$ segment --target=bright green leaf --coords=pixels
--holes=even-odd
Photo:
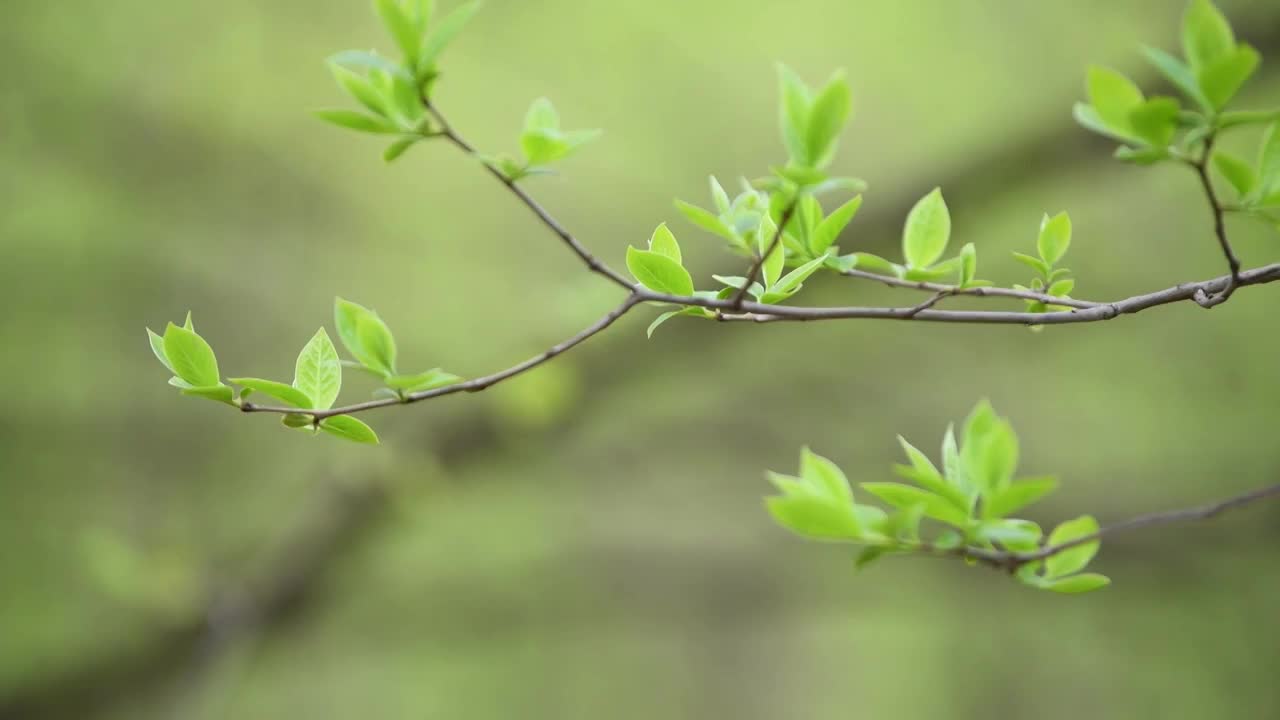
[[[1214,166],[1218,171],[1232,186],[1240,197],[1247,196],[1257,186],[1258,178],[1253,168],[1243,160],[1222,151],[1217,151],[1213,156]]]
[[[822,268],[826,260],[826,255],[810,261],[788,273],[769,289],[773,292],[778,293],[784,296],[788,296],[798,291],[804,281],[817,271]]]
[[[220,376],[214,352],[207,342],[192,330],[169,323],[163,337],[164,353],[176,375],[193,387],[200,388],[220,385]]]
[[[797,534],[814,539],[827,540],[857,540],[863,533],[852,505],[813,495],[772,496],[766,499],[767,509],[779,524]]]
[[[171,372],[176,372],[165,354],[163,337],[159,335],[147,328],[150,345],[156,358]]]
[[[802,166],[811,167],[815,160],[810,155],[806,138],[809,125],[809,115],[812,102],[810,92],[801,79],[789,68],[779,63],[777,67],[780,90],[780,123],[784,144],[792,162]]]
[[[824,254],[834,243],[840,234],[848,225],[856,215],[862,203],[862,196],[858,195],[835,210],[818,224],[809,237],[809,249],[815,257]]]
[[[219,383],[212,386],[183,388],[181,392],[185,395],[201,397],[234,406],[236,405],[234,391],[229,387],[223,384]]]
[[[1111,581],[1107,576],[1094,573],[1084,573],[1048,581],[1043,583],[1042,587],[1055,592],[1067,594],[1076,594],[1094,591],[1109,585]]]
[[[809,112],[806,140],[808,156],[816,167],[823,167],[827,165],[834,153],[839,135],[847,121],[851,110],[851,91],[842,71],[838,72],[828,82],[814,99]]]
[[[1069,248],[1072,234],[1072,225],[1069,215],[1064,211],[1050,218],[1047,214],[1043,219],[1038,237],[1037,246],[1040,257],[1047,266],[1051,267],[1063,257]]]
[[[340,340],[349,353],[367,368],[383,376],[395,374],[396,347],[393,335],[387,326],[376,313],[358,304],[336,297],[335,302],[335,324]]]
[[[354,111],[342,109],[317,110],[314,114],[321,119],[338,126],[363,132],[379,134],[393,134],[401,131],[398,127],[384,118],[370,116]]]
[[[1058,483],[1055,478],[1046,477],[1015,482],[989,498],[987,502],[987,516],[992,517],[1005,517],[1030,505],[1057,489]]]
[[[851,487],[845,475],[835,463],[830,460],[811,451],[808,447],[804,447],[801,452],[800,473],[802,478],[825,496],[839,501],[843,503],[852,503],[853,499]]]
[[[926,268],[932,265],[941,257],[949,241],[951,229],[951,221],[948,209],[940,189],[934,189],[917,203],[910,212],[905,223],[903,238],[903,250],[908,266],[912,268]]]
[[[296,364],[294,386],[312,400],[316,409],[328,409],[332,406],[338,395],[341,386],[342,368],[336,350],[324,328],[320,328],[299,354]]]
[[[669,257],[656,252],[641,250],[634,247],[628,247],[626,263],[629,270],[643,286],[655,292],[671,295],[687,296],[693,294],[694,288],[691,277],[687,270]]]
[[[1180,109],[1178,102],[1170,97],[1154,97],[1141,103],[1129,113],[1129,124],[1137,135],[1154,146],[1163,147],[1169,144],[1177,131]]]
[[[1087,83],[1088,97],[1098,116],[1108,128],[1128,135],[1133,130],[1129,115],[1145,100],[1141,90],[1125,76],[1109,68],[1094,65],[1088,70]]]
[[[419,77],[426,77],[437,61],[439,56],[471,19],[479,9],[481,3],[477,0],[460,5],[433,25],[428,32],[421,50],[417,73]]]
[[[418,30],[413,20],[405,11],[399,0],[374,0],[375,9],[381,20],[403,54],[406,66],[413,67],[417,64],[421,41]]]
[[[378,444],[379,440],[375,432],[365,423],[349,415],[338,415],[322,419],[319,423],[320,430],[345,439],[364,444]]]
[[[677,240],[666,224],[662,223],[655,230],[651,237],[649,247],[650,251],[666,256],[678,264],[682,264],[682,258],[680,248]]]
[[[1095,540],[1057,553],[1046,558],[1046,575],[1050,578],[1056,578],[1078,572],[1088,565],[1098,551],[1100,545],[1099,541]],[[1060,545],[1081,538],[1094,535],[1099,531],[1099,525],[1093,517],[1087,515],[1059,524],[1050,535],[1048,542],[1050,547]]]
[[[423,392],[460,383],[463,378],[437,368],[413,375],[395,375],[387,377],[385,381],[388,387],[410,393]]]
[[[295,387],[279,382],[255,378],[231,378],[230,382],[256,392],[259,392],[282,401],[294,407],[304,409],[318,409],[307,393]]]
[[[1202,91],[1215,109],[1222,109],[1232,100],[1247,81],[1256,72],[1261,60],[1259,53],[1250,45],[1242,44],[1229,54],[1199,71],[1198,78]]]
[[[1208,67],[1229,54],[1236,46],[1235,36],[1228,21],[1218,8],[1208,0],[1192,0],[1183,18],[1182,41],[1184,52],[1193,68],[1198,69]]]
[[[1152,65],[1189,99],[1195,102],[1206,111],[1212,108],[1200,89],[1199,84],[1192,69],[1180,60],[1161,50],[1149,47],[1143,47],[1144,55]]]
[[[923,505],[926,516],[954,526],[964,527],[968,521],[967,513],[955,506],[952,502],[937,494],[905,484],[884,482],[861,483],[860,488],[896,508],[907,508],[917,505]]]

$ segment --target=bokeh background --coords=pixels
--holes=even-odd
[[[373,449],[283,430],[275,421],[177,395],[149,351],[143,333],[191,310],[227,374],[288,377],[296,351],[330,315],[335,293],[377,308],[397,332],[405,363],[476,376],[513,363],[575,332],[618,300],[471,161],[445,146],[423,146],[386,168],[379,141],[326,127],[305,112],[342,101],[321,60],[336,49],[388,45],[365,2],[5,1],[0,20],[0,281],[9,299],[0,318],[0,718],[1137,718],[1280,717],[1280,568],[1278,508],[1254,508],[1217,522],[1116,537],[1097,560],[1116,584],[1088,597],[1047,596],[957,563],[899,559],[854,575],[850,550],[800,542],[773,525],[761,508],[765,467],[790,472],[804,443],[840,462],[854,481],[887,479],[899,432],[929,448],[984,395],[1021,431],[1025,472],[1062,476],[1063,490],[1033,514],[1047,524],[1087,511],[1107,520],[1221,497],[1276,480],[1280,341],[1271,289],[1249,289],[1210,314],[1188,303],[1105,324],[1047,330],[858,322],[750,327],[675,320],[646,342],[647,309],[540,371],[488,392],[368,415],[385,444]],[[522,113],[535,96],[553,97],[569,127],[604,127],[605,138],[530,189],[601,256],[620,266],[624,248],[670,220],[701,278],[740,264],[672,211],[673,196],[708,204],[705,176],[757,176],[779,159],[772,62],[785,59],[813,83],[844,66],[856,91],[856,116],[835,169],[870,180],[867,202],[840,245],[894,255],[902,218],[914,199],[941,183],[953,210],[956,242],[977,242],[983,276],[1009,283],[1025,277],[1007,251],[1032,247],[1041,212],[1072,212],[1077,295],[1106,300],[1224,271],[1195,182],[1184,170],[1125,167],[1069,120],[1088,62],[1108,63],[1159,87],[1136,52],[1141,42],[1174,48],[1182,4],[1174,0],[778,2],[492,0],[448,53],[438,102],[462,132],[486,151],[513,151]],[[1280,102],[1280,7],[1267,0],[1223,3],[1270,63],[1241,105]],[[814,303],[915,303],[914,295],[828,277],[805,291]],[[1234,221],[1237,249],[1252,266],[1280,258],[1276,234]],[[361,398],[372,386],[349,378],[343,398]]]

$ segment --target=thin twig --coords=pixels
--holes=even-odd
[[[957,286],[927,282],[906,280],[855,269],[841,270],[843,276],[879,282],[891,287],[919,290],[929,292],[945,292],[954,296],[997,297],[1019,299],[1079,309],[1089,309],[1097,306],[1101,303],[1008,288],[986,287],[961,288]]]
[[[784,232],[785,227],[795,212],[796,204],[793,202],[785,208],[779,218],[779,222],[772,238],[766,249],[756,257],[748,271],[745,282],[732,297],[730,308],[736,311],[741,309],[751,286],[755,282],[761,271],[766,260],[780,245]]]
[[[1013,572],[1024,565],[1051,557],[1071,549],[1100,540],[1105,536],[1127,531],[1169,524],[1207,520],[1229,510],[1239,508],[1274,497],[1280,496],[1280,484],[1275,484],[1210,504],[1191,508],[1145,514],[1103,528],[1095,533],[1077,538],[1067,542],[1047,546],[1033,552],[1005,552],[966,547],[945,552],[968,558],[990,566]]]
[[[1191,163],[1196,172],[1211,208],[1214,220],[1214,231],[1220,248],[1228,263],[1230,271],[1229,281],[1221,290],[1211,294],[1205,294],[1195,297],[1196,302],[1207,309],[1227,301],[1240,284],[1241,263],[1228,239],[1225,224],[1225,210],[1217,195],[1208,166],[1216,138],[1213,134],[1206,139],[1203,153],[1199,160]]]
[[[626,298],[623,303],[589,326],[573,336],[518,364],[492,374],[447,386],[409,394],[402,398],[386,398],[325,410],[310,410],[243,403],[240,410],[249,413],[300,414],[310,416],[317,421],[339,415],[347,415],[388,406],[412,403],[461,392],[479,392],[499,383],[528,371],[573,348],[601,332],[642,301],[638,293],[633,293]]]
[[[497,169],[486,163],[482,163],[487,171],[497,179],[538,217],[540,221],[560,238],[586,265],[590,271],[607,278],[629,292],[635,284],[597,258],[544,208],[513,180]],[[475,148],[458,134],[434,105],[424,99],[423,104],[439,125],[439,134],[468,155],[476,156]]]

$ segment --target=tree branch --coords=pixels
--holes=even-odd
[[[749,269],[744,283],[732,297],[731,306],[735,311],[742,308],[750,287],[755,282],[761,271],[766,260],[778,247],[783,236],[785,227],[795,212],[796,204],[793,202],[785,208],[780,216],[778,225],[769,244],[763,253],[758,254]]]
[[[1197,174],[1213,214],[1215,235],[1221,250],[1227,261],[1230,271],[1229,280],[1221,290],[1213,294],[1204,294],[1195,298],[1196,302],[1207,309],[1227,301],[1240,284],[1241,264],[1228,239],[1225,224],[1225,210],[1216,193],[1208,166],[1217,136],[1211,135],[1206,139],[1203,153],[1199,160],[1191,163]]]
[[[1019,299],[1081,309],[1089,309],[1097,306],[1101,303],[1008,288],[992,287],[961,288],[957,286],[935,283],[906,280],[855,269],[841,270],[843,276],[880,282],[890,287],[912,289],[929,292],[941,292],[954,296],[999,297]]]
[[[585,263],[589,270],[606,278],[628,291],[632,289],[633,283],[596,257],[544,208],[513,180],[497,169],[487,163],[483,163],[486,170],[501,183],[537,216],[540,221],[553,232]],[[422,101],[425,107],[439,125],[439,134],[465,153],[472,156],[476,155],[474,147],[458,134],[434,105],[424,97]]]
[[[992,567],[1012,572],[1027,564],[1051,557],[1076,547],[1100,540],[1105,536],[1121,532],[1162,525],[1211,519],[1224,512],[1275,497],[1280,496],[1280,484],[1275,484],[1210,504],[1191,508],[1145,514],[1102,528],[1098,532],[1055,545],[1050,545],[1033,552],[1018,553],[1014,552],[991,551],[979,548],[962,548],[944,552],[978,561]]]

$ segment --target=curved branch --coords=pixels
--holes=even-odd
[[[1215,145],[1216,135],[1210,135],[1205,141],[1203,153],[1199,160],[1191,163],[1196,172],[1211,209],[1214,221],[1214,232],[1221,250],[1228,263],[1230,271],[1229,281],[1220,291],[1195,298],[1198,303],[1206,308],[1211,308],[1226,301],[1240,285],[1241,264],[1227,236],[1225,225],[1225,210],[1217,195],[1208,166]]]
[[[855,269],[842,270],[841,274],[849,277],[879,282],[891,287],[918,290],[955,296],[998,297],[1018,299],[1080,309],[1088,309],[1104,304],[1101,303],[1008,288],[988,287],[961,288],[957,286],[927,282],[906,280]]]
[[[486,163],[482,163],[487,171],[500,182],[537,216],[540,221],[560,238],[586,265],[589,270],[606,278],[630,292],[633,284],[619,273],[597,258],[544,208],[513,180],[497,169]],[[476,152],[473,146],[458,134],[434,105],[424,98],[423,103],[428,112],[434,117],[439,127],[439,134],[468,155],[475,156]]]
[[[945,553],[971,559],[993,567],[1012,572],[1025,565],[1051,557],[1076,547],[1100,540],[1105,536],[1121,532],[1162,525],[1211,519],[1224,512],[1275,497],[1280,496],[1280,483],[1258,489],[1214,503],[1191,508],[1145,514],[1102,528],[1098,532],[1055,545],[1050,545],[1033,552],[1013,552],[991,551],[979,548],[960,548]]]
[[[325,410],[310,410],[243,403],[240,409],[247,413],[301,414],[309,416],[318,421],[328,417],[351,414],[388,406],[414,403],[433,398],[464,392],[480,392],[503,381],[524,373],[575,347],[606,329],[640,302],[642,298],[636,293],[632,293],[618,306],[594,323],[573,336],[520,363],[495,373],[463,382],[407,395],[403,398],[386,398]]]

